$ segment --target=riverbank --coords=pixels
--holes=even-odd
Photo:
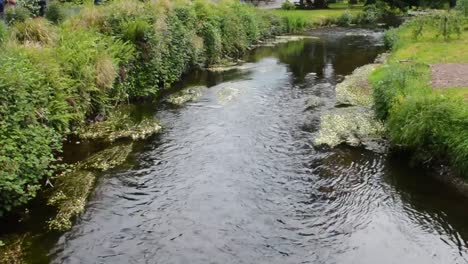
[[[289,27],[288,18],[236,2],[217,4],[201,1],[185,3],[117,1],[101,6],[83,6],[77,14],[71,15],[62,22],[54,20],[55,24],[42,18],[28,19],[9,11],[8,26],[0,24],[0,43],[2,47],[0,58],[2,65],[0,80],[6,84],[1,93],[3,103],[0,114],[6,118],[0,129],[0,143],[5,147],[0,151],[1,162],[7,170],[3,172],[6,180],[0,180],[0,214],[4,214],[32,199],[41,186],[53,186],[54,175],[61,175],[63,170],[60,160],[63,140],[71,133],[78,134],[84,139],[100,137],[99,133],[106,133],[111,142],[119,138],[142,138],[159,131],[160,127],[151,121],[130,127],[125,124],[112,123],[112,111],[120,104],[157,98],[190,69],[227,64],[258,45],[264,45],[264,40],[283,33],[296,32],[295,28]],[[320,17],[333,18],[347,10],[340,5],[338,12],[306,11],[311,13],[324,12]],[[369,9],[361,16],[366,17],[374,11]],[[105,119],[110,119],[104,127],[99,124]],[[28,142],[28,148],[21,147]],[[296,13],[290,17],[297,17]],[[83,128],[88,126],[94,129]]]
[[[437,167],[443,164],[449,164],[453,173],[463,178],[468,177],[468,106],[467,102],[468,88],[468,83],[452,86],[449,79],[445,87],[434,87],[433,77],[436,73],[432,70],[434,65],[451,65],[448,63],[468,63],[468,26],[467,19],[452,12],[439,12],[412,19],[397,29],[389,30],[386,34],[386,43],[392,49],[388,62],[373,73],[370,78],[373,87],[376,115],[385,122],[389,138],[395,149],[408,150],[414,153],[413,159],[424,166]],[[448,21],[444,31],[444,21]],[[445,174],[450,174],[445,170]]]
[[[286,20],[287,26],[293,31],[301,31],[327,25],[336,24],[337,20],[341,17],[345,15],[351,18],[355,17],[364,10],[364,6],[360,4],[358,5],[350,5],[343,3],[334,3],[330,4],[328,9],[310,10],[285,10],[281,9],[271,10],[269,12]]]
[[[42,18],[7,20],[13,24],[7,26],[0,24],[2,50],[0,54],[0,83],[4,84],[0,93],[0,115],[3,119],[0,128],[0,162],[1,166],[0,193],[0,214],[4,214],[16,207],[26,204],[45,183],[44,177],[54,185],[54,175],[61,170],[54,168],[62,148],[62,142],[67,135],[83,126],[108,119],[115,106],[133,101],[150,100],[158,97],[162,91],[169,89],[183,74],[192,68],[222,63],[237,58],[259,41],[284,32],[281,19],[248,5],[235,2],[216,4],[204,1],[172,3],[163,1],[153,2],[117,1],[100,6],[84,6],[79,13],[56,25]],[[145,130],[141,125],[139,130],[141,135],[149,135],[158,129]],[[113,125],[110,129],[119,129]],[[122,137],[117,134],[110,137]],[[92,136],[92,132],[84,134]]]

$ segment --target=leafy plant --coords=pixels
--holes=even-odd
[[[5,22],[9,25],[13,25],[14,23],[23,22],[31,16],[31,14],[29,10],[23,7],[19,6],[14,6],[16,7],[11,7],[6,9],[4,13]]]
[[[39,0],[18,0],[17,5],[19,6],[27,9],[33,17],[35,17],[39,16],[39,11],[40,7],[39,4]]]
[[[288,0],[286,0],[286,1],[282,3],[281,8],[281,9],[286,10],[293,10],[297,7],[293,4],[295,3],[292,3]]]
[[[384,34],[384,44],[386,48],[390,49],[394,49],[396,46],[399,39],[398,33],[398,29],[394,28],[387,30]]]
[[[45,16],[48,20],[56,24],[60,23],[61,22],[65,19],[65,13],[60,3],[54,1],[49,3],[46,11]]]
[[[354,20],[354,17],[349,10],[346,10],[337,20],[337,24],[341,26],[348,26],[352,24]]]

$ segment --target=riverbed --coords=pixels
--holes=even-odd
[[[134,150],[126,164],[101,176],[82,216],[77,219],[71,230],[60,236],[45,258],[37,258],[36,263],[312,263],[358,263],[362,264],[387,263],[468,263],[468,200],[430,177],[424,170],[409,167],[405,157],[396,157],[380,151],[342,145],[332,148],[312,144],[320,126],[320,117],[325,111],[335,108],[335,86],[358,67],[372,62],[384,50],[381,32],[358,29],[324,29],[311,33],[311,37],[270,47],[257,48],[244,58],[246,62],[240,67],[218,72],[196,71],[188,74],[178,86],[182,87],[201,86],[203,91],[200,97],[180,107],[166,106],[153,113],[165,128],[161,134],[135,144]],[[307,100],[312,96],[320,98],[323,103],[311,110],[306,110]],[[70,157],[83,152],[87,145],[67,149]]]

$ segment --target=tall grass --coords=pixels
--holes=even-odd
[[[467,51],[466,40],[467,32],[462,32],[460,38],[453,39],[448,41],[433,34],[438,29],[429,27],[416,38],[413,33],[418,27],[418,23],[411,21],[398,28],[386,33],[386,43],[393,49],[389,64],[374,72],[371,79],[374,89],[375,108],[377,116],[386,121],[390,139],[396,145],[413,150],[417,159],[424,163],[432,163],[436,160],[448,162],[461,176],[468,176],[468,105],[465,88],[451,89],[457,91],[449,93],[442,89],[431,88],[429,64],[444,62],[462,62],[466,61],[463,54]],[[427,22],[426,25],[436,25],[432,22]],[[444,43],[444,49],[437,48]]]

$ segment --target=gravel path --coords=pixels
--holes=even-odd
[[[431,65],[431,69],[432,77],[431,82],[433,87],[436,88],[461,87],[468,87],[468,64],[458,63],[447,63],[443,64],[435,64]]]

